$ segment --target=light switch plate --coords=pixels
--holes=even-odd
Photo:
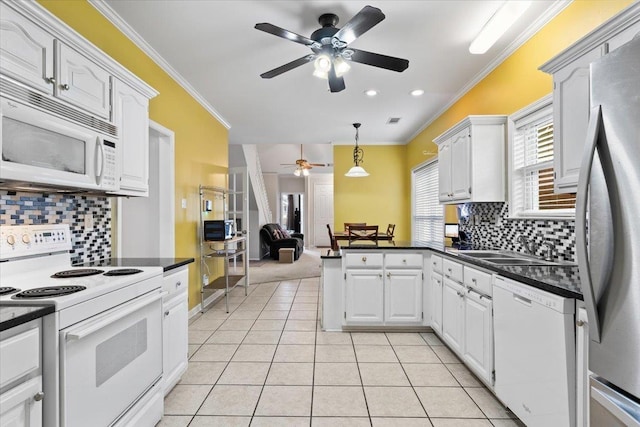
[[[93,214],[89,213],[84,215],[84,228],[88,230],[89,229],[93,229],[94,227],[94,221]]]
[[[187,207],[187,199],[183,199],[185,198],[181,199],[181,205],[182,209],[186,209]]]

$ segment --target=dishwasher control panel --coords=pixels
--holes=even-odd
[[[552,294],[522,283],[516,282],[496,275],[493,285],[510,292],[526,301],[533,302],[562,313],[575,313],[575,304],[573,299],[567,298]]]

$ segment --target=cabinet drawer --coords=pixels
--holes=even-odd
[[[38,372],[40,368],[40,336],[39,321],[37,321],[32,328],[7,338],[3,337],[0,343],[0,388],[34,372]]]
[[[491,275],[487,273],[465,266],[464,267],[464,282],[466,286],[472,288],[476,290],[480,293],[485,295],[492,296],[492,284]]]
[[[432,268],[432,271],[440,273],[442,273],[442,265],[443,261],[442,257],[438,256],[432,255],[430,260]]]
[[[189,276],[188,272],[188,268],[183,267],[169,272],[163,277],[163,291],[169,292],[169,296],[175,294],[182,292],[187,292]]]
[[[363,268],[372,267],[381,268],[383,265],[383,253],[346,253],[345,267],[350,268],[359,267]]]
[[[443,259],[443,274],[447,277],[462,284],[463,280],[463,267],[462,265],[447,259]]]
[[[420,254],[398,253],[387,253],[385,257],[385,268],[422,268],[423,264],[423,256]]]

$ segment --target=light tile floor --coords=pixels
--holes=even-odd
[[[224,303],[219,303],[189,323],[189,367],[181,381],[165,399],[165,415],[159,427],[252,426],[371,426],[497,427],[524,426],[512,413],[505,409],[445,345],[433,333],[322,332],[319,321],[319,278],[250,285],[249,295],[245,297],[243,288],[233,289],[230,299],[230,314],[224,312]]]

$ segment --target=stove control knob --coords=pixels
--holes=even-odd
[[[26,244],[29,244],[31,240],[29,235],[27,234],[23,234],[22,237],[22,242]]]
[[[15,236],[11,234],[9,235],[8,235],[6,240],[9,245],[12,246],[16,244]]]

